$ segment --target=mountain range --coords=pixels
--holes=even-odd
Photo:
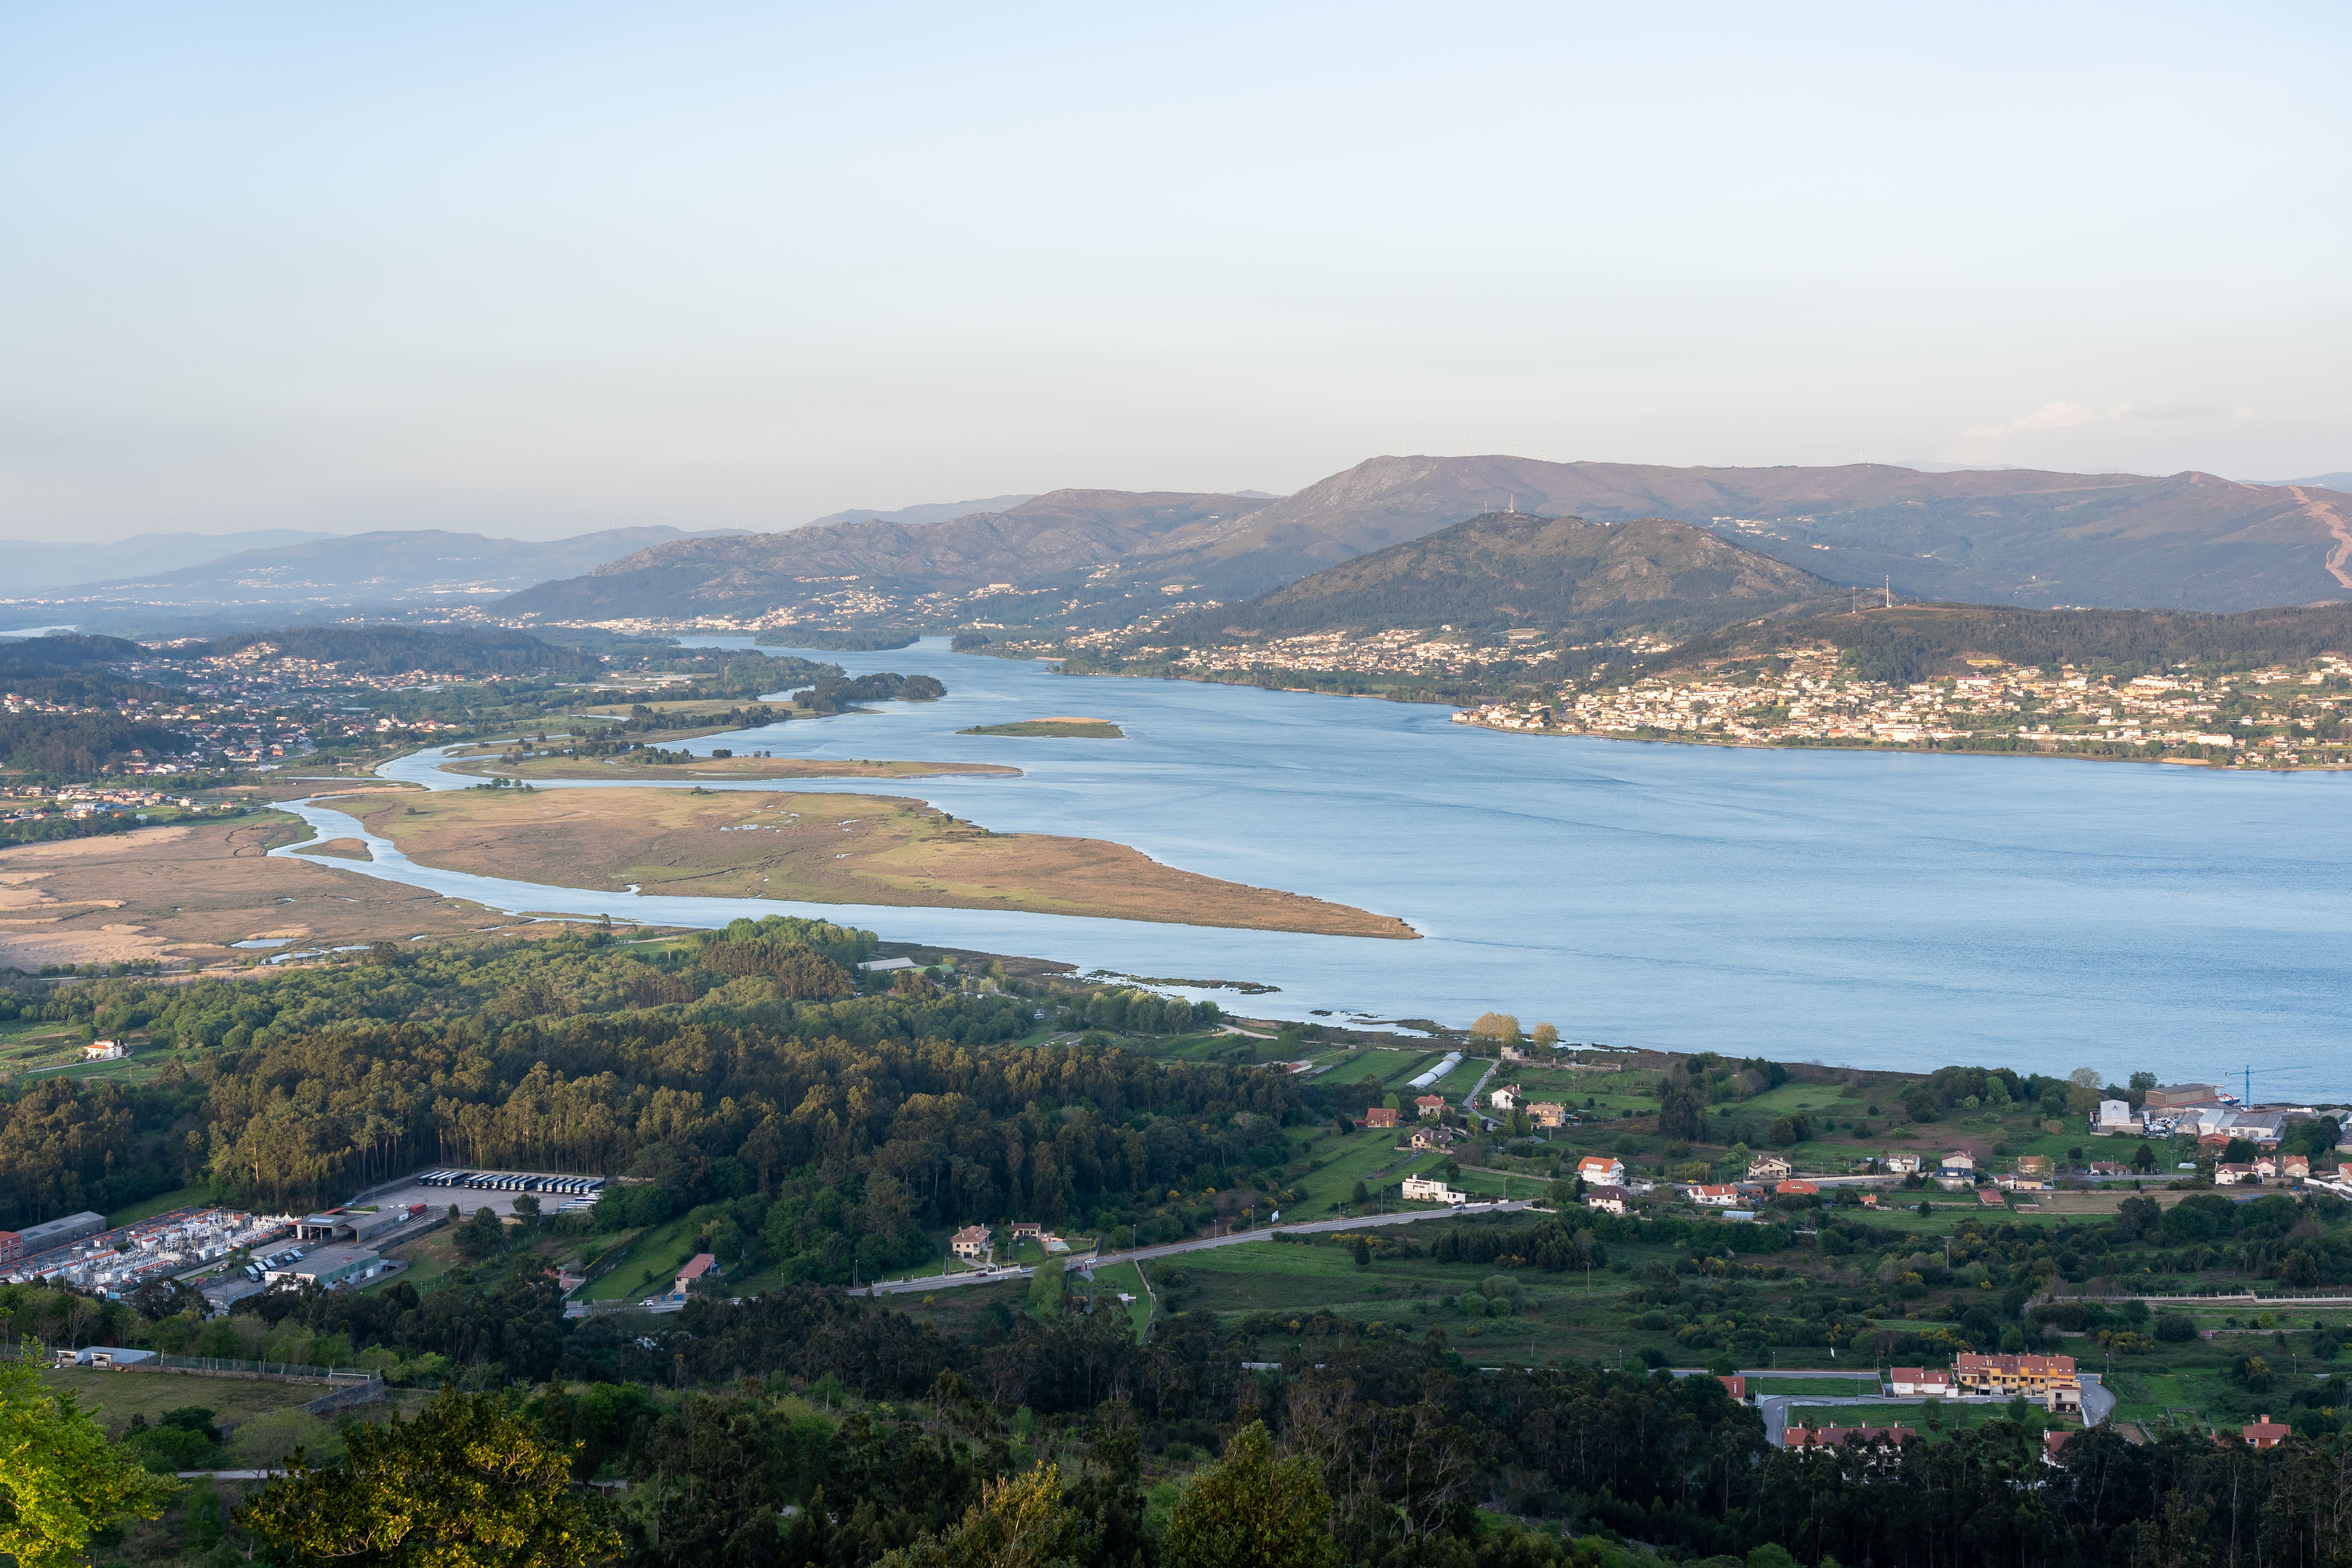
[[[2193,471],[2161,477],[1990,468],[1930,474],[1884,463],[1818,468],[1681,468],[1487,457],[1377,457],[1286,498],[1062,489],[1009,507],[920,525],[870,518],[774,533],[668,542],[506,601],[503,613],[552,620],[849,612],[843,594],[853,582],[861,614],[915,624],[952,618],[994,584],[1048,597],[1064,609],[1118,604],[1166,591],[1231,603],[1491,511],[1514,510],[1601,523],[1659,518],[1694,524],[1834,584],[1886,584],[1906,597],[2054,606],[2187,607],[2218,611],[2352,598],[2352,493],[2313,485],[2247,485]]]
[[[215,561],[244,552],[264,550],[336,537],[321,531],[261,530],[216,534],[185,532],[141,534],[103,545],[26,540],[0,540],[0,595],[15,595],[90,580],[92,574],[122,562],[137,562],[148,572],[163,572]]]
[[[1679,636],[1781,613],[1846,608],[1850,590],[1690,524],[1659,518],[1612,524],[1517,512],[1488,512],[1430,534],[1330,567],[1242,605],[1204,612],[1153,634],[1153,641],[1213,640],[1221,637],[1448,626],[1465,632],[1495,631],[1518,625],[1600,636],[1633,626]]]

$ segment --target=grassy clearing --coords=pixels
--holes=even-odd
[[[583,1289],[578,1299],[602,1300],[635,1300],[667,1291],[679,1268],[693,1257],[693,1243],[699,1227],[694,1221],[681,1217],[646,1232],[630,1247],[612,1271]]]
[[[189,1186],[152,1197],[109,1214],[106,1217],[109,1226],[119,1226],[151,1218],[177,1208],[205,1205],[212,1201],[209,1186]]]
[[[1881,1393],[1884,1385],[1877,1373],[1872,1372],[1853,1378],[1760,1376],[1751,1379],[1748,1388],[1752,1395],[1791,1395],[1872,1396]],[[1818,1352],[1825,1360],[1827,1352]],[[1794,1352],[1801,1355],[1809,1352]]]
[[[1131,1262],[1108,1265],[1094,1269],[1095,1289],[1112,1301],[1119,1292],[1134,1298],[1126,1310],[1139,1341],[1148,1336],[1152,1315],[1150,1300],[1137,1265]]]
[[[112,1371],[88,1369],[50,1369],[41,1373],[42,1381],[54,1391],[73,1393],[80,1410],[94,1416],[111,1435],[119,1435],[137,1414],[152,1422],[166,1411],[193,1405],[211,1409],[216,1421],[241,1421],[264,1413],[303,1404],[328,1391],[325,1385],[226,1377],[198,1377],[158,1371]]]

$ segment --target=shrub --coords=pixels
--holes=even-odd
[[[2155,1336],[2159,1342],[2173,1342],[2190,1341],[2198,1337],[2194,1320],[2185,1314],[2163,1313],[2156,1317]]]

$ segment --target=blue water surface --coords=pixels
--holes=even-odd
[[[991,828],[1110,838],[1182,868],[1398,915],[1423,935],[1415,942],[1303,936],[1028,914],[635,896],[507,883],[412,866],[379,840],[376,873],[499,907],[717,925],[747,910],[827,914],[903,939],[1036,954],[1135,974],[1261,981],[1282,989],[1245,1001],[1252,1015],[1306,1018],[1318,1010],[1462,1024],[1490,1007],[1555,1023],[1568,1038],[1912,1069],[1957,1061],[2213,1080],[2251,1067],[2257,1098],[2352,1098],[2346,931],[2352,854],[2352,779],[2335,773],[2253,774],[2045,759],[1733,749],[1508,735],[1454,726],[1447,708],[1181,682],[1063,677],[1045,665],[949,654],[941,638],[907,649],[866,654],[780,649],[866,671],[935,674],[947,699],[688,742],[797,756],[1005,763],[1022,777],[793,783],[787,787],[917,796]],[[1113,742],[958,735],[966,727],[1065,713],[1111,719],[1129,737]],[[456,784],[426,752],[382,770],[444,788]],[[341,814],[308,809],[323,829],[356,831]]]

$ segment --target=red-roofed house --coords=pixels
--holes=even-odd
[[[1442,1113],[1447,1104],[1443,1096],[1425,1095],[1415,1098],[1414,1106],[1418,1116],[1423,1119],[1436,1117]]]
[[[1738,1374],[1717,1374],[1718,1380],[1726,1388],[1736,1401],[1745,1402],[1748,1397],[1747,1378]]]
[[[674,1282],[674,1297],[683,1299],[688,1294],[690,1287],[698,1281],[716,1277],[719,1272],[717,1261],[713,1254],[702,1253],[695,1256],[678,1271]]]
[[[1832,1450],[1850,1447],[1862,1449],[1875,1457],[1894,1454],[1915,1436],[1912,1430],[1896,1426],[1884,1428],[1867,1426],[1849,1427],[1830,1426],[1813,1427],[1792,1426],[1784,1430],[1783,1448],[1794,1450]]]
[[[1399,1124],[1399,1112],[1391,1108],[1375,1106],[1368,1108],[1362,1120],[1362,1125],[1369,1129],[1396,1129]]]
[[[1689,1196],[1693,1202],[1707,1206],[1732,1207],[1739,1201],[1739,1192],[1736,1184],[1695,1184],[1689,1190]]]
[[[1818,1195],[1820,1189],[1817,1184],[1801,1179],[1789,1179],[1779,1182],[1774,1189],[1777,1194],[1784,1195]]]
[[[2250,1447],[2257,1448],[2269,1448],[2276,1447],[2292,1434],[2292,1428],[2285,1425],[2273,1422],[2265,1412],[2256,1423],[2244,1426],[2241,1430],[2242,1440]]]
[[[2303,1154],[2290,1154],[2280,1157],[2280,1175],[2289,1179],[2308,1179],[2311,1173],[2309,1156]]]
[[[2075,1361],[2070,1356],[2000,1355],[1962,1352],[1955,1359],[1954,1382],[1962,1393],[1999,1394],[2047,1394],[2053,1387],[2080,1390]]]
[[[1583,1200],[1585,1206],[1593,1210],[1622,1215],[1629,1212],[1634,1195],[1627,1189],[1614,1184],[1603,1184],[1589,1187]]]
[[[2059,1457],[2067,1444],[2077,1433],[2073,1430],[2050,1430],[2043,1433],[2043,1462],[2056,1468],[2059,1464]]]
[[[1981,1206],[2006,1207],[2006,1199],[1997,1191],[1987,1189],[1979,1189],[1977,1194]]]
[[[1896,1396],[1947,1397],[1953,1393],[1952,1376],[1947,1370],[1913,1367],[1895,1367],[1889,1373],[1890,1392]]]
[[[987,1226],[970,1226],[958,1230],[951,1238],[950,1247],[956,1257],[969,1260],[985,1259],[989,1254],[992,1231]]]
[[[1575,1174],[1579,1177],[1591,1184],[1622,1184],[1625,1174],[1622,1162],[1612,1156],[1587,1155],[1580,1158]]]

